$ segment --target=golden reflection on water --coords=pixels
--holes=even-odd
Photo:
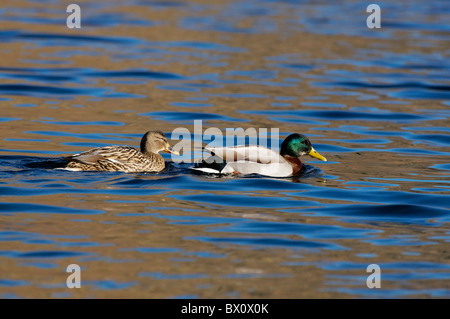
[[[113,182],[124,177],[117,174],[89,185],[94,191],[83,191],[83,184],[65,179],[96,179],[96,175],[56,175],[52,173],[47,180],[67,186],[70,191],[30,196],[7,195],[2,197],[2,203],[28,203],[103,212],[99,214],[66,214],[18,212],[0,215],[2,230],[38,234],[36,242],[13,241],[3,242],[0,250],[14,252],[75,250],[87,255],[53,259],[17,258],[1,257],[0,267],[9,279],[27,282],[16,286],[0,286],[0,295],[39,298],[63,296],[90,298],[167,298],[179,296],[197,296],[201,298],[300,298],[355,297],[350,291],[358,285],[365,290],[366,266],[375,260],[383,263],[429,261],[440,264],[448,264],[448,232],[444,228],[380,221],[358,223],[328,216],[312,215],[310,211],[331,204],[353,204],[353,198],[319,198],[320,206],[297,207],[289,204],[279,208],[215,204],[178,199],[177,196],[215,195],[246,196],[249,202],[266,197],[276,202],[281,197],[302,200],[316,200],[283,190],[229,190],[224,182],[223,190],[172,189],[173,181],[155,176],[126,177],[156,182],[143,185],[144,192],[113,193],[101,190],[122,189]],[[208,120],[207,125],[224,129],[228,127],[279,127],[282,133],[299,132],[312,137],[313,144],[330,144],[354,149],[362,145],[346,141],[361,138],[356,133],[322,129],[341,127],[345,125],[362,126],[367,130],[400,132],[418,123],[349,119],[323,120],[324,124],[310,124],[277,120],[270,116],[239,112],[299,108],[302,102],[318,102],[317,97],[327,96],[326,102],[345,105],[345,109],[375,106],[386,111],[422,115],[421,110],[449,110],[439,99],[412,100],[410,104],[379,104],[378,99],[398,101],[362,87],[359,95],[326,94],[323,87],[315,85],[315,77],[334,70],[377,72],[393,72],[387,68],[346,64],[316,65],[319,60],[353,60],[356,52],[382,47],[397,54],[432,54],[434,40],[420,39],[431,45],[404,37],[374,39],[354,36],[314,34],[291,28],[292,15],[287,9],[267,18],[278,27],[275,31],[263,33],[239,33],[189,30],[180,26],[178,21],[192,14],[177,7],[167,7],[155,10],[141,6],[114,6],[102,8],[104,13],[116,10],[149,21],[165,21],[153,26],[122,24],[106,27],[86,26],[79,30],[68,30],[64,24],[52,24],[0,21],[0,29],[36,33],[135,38],[154,43],[220,43],[226,50],[203,50],[174,44],[172,48],[136,51],[125,43],[122,53],[112,46],[68,45],[40,46],[35,40],[1,43],[2,65],[9,68],[74,68],[107,71],[143,69],[177,75],[183,78],[171,80],[143,79],[141,84],[125,79],[90,78],[74,79],[69,84],[54,82],[53,86],[96,88],[136,95],[143,98],[110,98],[80,95],[55,97],[7,96],[1,102],[2,117],[18,119],[0,124],[3,154],[37,156],[33,151],[44,151],[43,156],[61,156],[81,151],[83,147],[72,143],[89,143],[138,145],[141,134],[152,128],[169,132],[181,126],[193,131],[193,121],[176,122],[141,114],[155,112],[190,112],[218,114],[244,122]],[[423,180],[442,182],[449,178],[429,166],[448,163],[448,157],[441,155],[396,154],[389,149],[417,149],[416,141],[389,135],[389,143],[379,146],[378,152],[364,151],[341,153],[324,153],[330,164],[315,164],[328,175],[336,178],[292,180],[308,187],[321,185],[325,189],[363,187],[357,182],[387,182],[386,190],[409,192],[424,186]],[[386,240],[404,236],[419,244],[410,247],[377,245],[365,240],[348,238],[312,239],[302,235],[248,234],[216,231],[220,224],[182,223],[174,216],[191,220],[193,216],[224,218],[224,226],[232,224],[227,218],[359,228],[368,232],[368,238]],[[283,238],[287,240],[323,243],[325,248],[254,247],[227,243],[213,243],[203,239],[210,238]],[[443,288],[439,279],[409,281],[405,286],[395,280],[383,282],[383,289],[409,289],[417,297],[426,296],[425,290]],[[237,82],[256,80],[227,74],[231,70],[249,71],[269,69],[275,72],[271,82],[283,85]],[[65,267],[73,262],[82,265],[82,289],[67,290]],[[311,62],[311,69],[290,69],[271,65],[271,59],[290,55],[301,56],[306,65]],[[4,181],[11,187],[32,187],[33,179],[28,175],[19,175]],[[360,269],[326,270],[326,265],[335,265],[346,261],[361,265]],[[448,127],[448,119],[443,117],[432,121],[422,121],[421,126]],[[257,16],[249,15],[236,25],[244,29],[258,23]],[[41,8],[65,11],[60,3],[32,4],[37,9]],[[176,103],[194,101],[210,104],[210,107],[179,107]],[[7,0],[4,7],[28,8],[29,2]],[[210,9],[214,13],[230,2],[216,0]],[[433,152],[443,151],[441,147],[421,144],[420,148]],[[364,278],[361,282],[338,279],[345,275]],[[97,121],[118,122],[122,126],[96,125]],[[76,137],[92,133],[112,139]],[[2,84],[24,83],[18,79],[2,79]],[[90,1],[76,1],[83,8],[89,8]],[[90,121],[89,125],[72,125],[64,123]],[[336,280],[342,291],[329,289]],[[188,181],[202,181],[203,177],[189,176]],[[432,194],[449,194],[443,187]],[[252,94],[254,98],[239,98],[238,94]],[[17,107],[16,104],[36,104],[32,107]],[[212,12],[206,10],[198,14],[206,16]],[[54,16],[43,10],[42,17]],[[116,136],[129,136],[127,141],[122,140]],[[276,102],[292,106],[273,106]],[[207,6],[210,1],[195,1]],[[160,191],[149,195],[148,189]]]

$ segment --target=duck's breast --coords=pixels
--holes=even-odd
[[[293,170],[292,166],[282,158],[278,162],[265,164],[245,161],[240,161],[228,163],[223,173],[236,172],[243,174],[257,174],[266,176],[277,177],[285,177],[293,175]]]

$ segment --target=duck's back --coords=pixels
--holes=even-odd
[[[211,152],[212,156],[197,163],[193,169],[199,171],[208,173],[223,174],[239,173],[244,174],[257,174],[276,177],[283,177],[292,175],[293,171],[293,167],[278,153],[273,150],[261,146],[253,145],[251,146],[217,147],[209,147],[205,148],[206,152]]]
[[[134,172],[154,172],[161,171],[165,166],[164,160],[161,155],[152,153],[144,154],[136,148],[124,146],[107,146],[89,150],[89,151],[74,155],[67,158],[69,162],[66,167],[66,169],[82,171],[111,171]]]
[[[204,148],[209,152],[211,152],[218,156],[228,163],[235,162],[244,162],[264,164],[277,163],[285,163],[284,159],[280,155],[280,154],[273,150],[262,146],[254,145],[248,146],[219,147],[212,146]]]

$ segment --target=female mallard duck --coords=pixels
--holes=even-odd
[[[288,136],[281,145],[280,154],[270,149],[260,146],[211,147],[204,148],[213,155],[197,163],[193,169],[207,173],[222,174],[230,174],[234,173],[247,174],[257,174],[274,177],[286,177],[298,174],[302,168],[302,163],[299,158],[301,155],[309,155],[326,162],[326,158],[319,154],[312,146],[308,138],[301,134],[295,133]]]
[[[163,158],[158,152],[165,151],[178,155],[179,153],[172,150],[163,132],[159,131],[149,131],[142,137],[140,145],[140,150],[132,147],[122,146],[108,146],[91,149],[91,150],[65,158],[68,162],[65,170],[80,171],[119,171],[128,173],[133,172],[159,172],[165,168],[165,162]]]

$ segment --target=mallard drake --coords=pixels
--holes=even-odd
[[[108,146],[96,148],[64,158],[68,163],[64,169],[75,171],[118,171],[130,173],[131,172],[159,172],[165,168],[165,161],[159,152],[164,151],[179,155],[179,153],[172,150],[163,132],[159,131],[148,131],[142,138],[140,144],[140,150],[132,147],[124,146]]]
[[[265,147],[255,145],[249,146],[219,147],[211,147],[203,148],[212,155],[211,156],[196,163],[192,169],[208,173],[219,174],[231,174],[235,173],[246,174],[257,174],[274,177],[286,177],[298,174],[301,170],[303,165],[299,158],[300,156],[309,155],[326,162],[326,158],[319,154],[312,146],[310,140],[304,135],[295,133],[288,136],[281,145],[280,154],[274,151]]]

